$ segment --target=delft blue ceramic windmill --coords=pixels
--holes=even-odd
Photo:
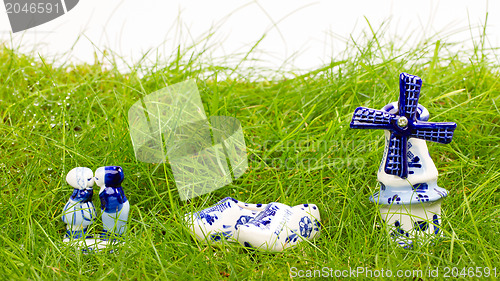
[[[407,178],[408,174],[407,147],[408,138],[416,138],[446,144],[450,143],[452,139],[456,124],[451,122],[442,122],[440,123],[419,121],[416,117],[419,97],[422,81],[419,77],[401,72],[400,77],[400,94],[398,104],[398,114],[391,114],[386,111],[372,109],[363,107],[359,107],[355,110],[350,127],[357,129],[385,129],[391,132],[388,148],[387,159],[385,166],[385,172],[403,178]]]
[[[428,122],[429,112],[423,106],[418,104],[422,81],[419,77],[401,72],[400,77],[400,95],[398,101],[387,105],[381,110],[359,107],[355,110],[350,126],[356,129],[385,129],[385,152],[377,176],[381,186],[380,191],[369,197],[371,201],[380,204],[380,211],[385,222],[397,229],[392,234],[398,236],[413,237],[421,233],[438,234],[440,221],[440,199],[447,196],[447,190],[437,185],[438,172],[427,150],[426,141],[431,141],[446,144],[451,142],[456,124],[451,122]],[[398,237],[398,243],[407,245],[408,241],[401,243]]]

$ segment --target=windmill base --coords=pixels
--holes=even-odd
[[[390,235],[393,240],[401,246],[405,248],[410,248],[417,244],[423,244],[431,242],[435,239],[442,236],[441,225],[441,203],[442,199],[431,202],[423,202],[416,204],[402,204],[380,205],[380,213],[383,220],[387,226]]]

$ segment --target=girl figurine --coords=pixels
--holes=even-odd
[[[95,182],[100,187],[99,196],[101,201],[101,205],[103,226],[103,239],[107,239],[111,233],[120,236],[126,232],[128,216],[130,207],[121,185],[124,178],[123,169],[119,166],[106,166],[98,168],[95,172]]]
[[[68,241],[72,239],[77,239],[86,236],[88,226],[92,224],[95,219],[95,208],[92,202],[93,191],[92,187],[94,183],[93,173],[91,169],[84,167],[77,167],[69,171],[66,178],[67,183],[75,188],[69,200],[66,204],[63,210],[62,220],[67,224],[67,231],[65,237],[65,241]]]

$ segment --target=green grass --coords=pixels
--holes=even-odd
[[[352,52],[324,67],[302,75],[282,77],[277,73],[269,79],[257,79],[258,69],[250,79],[239,69],[203,64],[197,54],[188,48],[165,63],[147,69],[139,64],[126,73],[117,72],[116,67],[107,70],[100,64],[56,67],[7,48],[0,50],[0,244],[0,274],[5,279],[170,279],[174,280],[199,279],[277,280],[290,278],[290,270],[320,270],[324,267],[341,270],[359,267],[390,270],[439,269],[442,275],[445,267],[495,267],[500,276],[500,195],[499,191],[500,93],[497,50],[486,50],[484,37],[480,38],[475,49],[450,52],[450,45],[434,39],[423,42],[415,48],[403,52],[394,42],[383,42],[381,34],[374,32],[348,46]],[[376,227],[380,222],[377,208],[366,199],[377,188],[376,173],[383,150],[383,133],[377,130],[349,130],[350,116],[357,106],[379,108],[398,98],[398,74],[403,71],[420,76],[424,82],[420,103],[429,109],[432,122],[450,121],[458,123],[453,142],[448,145],[428,143],[431,155],[440,173],[438,184],[451,192],[443,204],[443,229],[446,237],[436,245],[405,250],[393,245],[384,231]],[[131,105],[148,93],[190,78],[196,79],[208,115],[234,116],[242,122],[248,150],[249,168],[243,176],[231,184],[212,193],[185,202],[180,200],[168,164],[149,164],[136,161],[128,132],[127,113]],[[316,203],[320,209],[323,227],[320,238],[310,244],[304,243],[295,248],[276,254],[249,251],[234,243],[213,247],[195,242],[182,222],[183,213],[208,207],[227,195],[250,203],[278,201],[287,204]],[[121,165],[127,174],[123,185],[131,206],[126,244],[113,254],[102,253],[85,255],[61,242],[66,227],[59,217],[72,189],[65,181],[65,174],[75,166],[86,166],[94,170],[103,165]],[[93,225],[97,231],[101,224],[99,220]],[[94,194],[96,209],[100,205]]]

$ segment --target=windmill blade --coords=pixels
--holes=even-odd
[[[395,120],[396,115],[388,113],[384,111],[378,110],[363,107],[359,107],[355,110],[350,126],[351,128],[362,129],[388,129],[392,128],[391,123],[392,120]]]
[[[417,76],[412,75],[405,73],[400,73],[400,95],[398,103],[399,113],[400,116],[405,116],[409,120],[415,120],[415,116],[417,109],[420,92],[422,84],[422,80]]]
[[[423,122],[419,121],[414,124],[411,135],[409,136],[429,141],[431,141],[440,143],[447,144],[451,142],[456,127],[456,123],[450,122],[436,122],[438,123],[430,122]]]
[[[402,178],[406,178],[408,174],[408,164],[406,154],[407,156],[407,140],[408,140],[406,136],[401,136],[397,135],[393,132],[391,132],[390,140],[388,146],[387,157],[385,167],[385,172]]]

